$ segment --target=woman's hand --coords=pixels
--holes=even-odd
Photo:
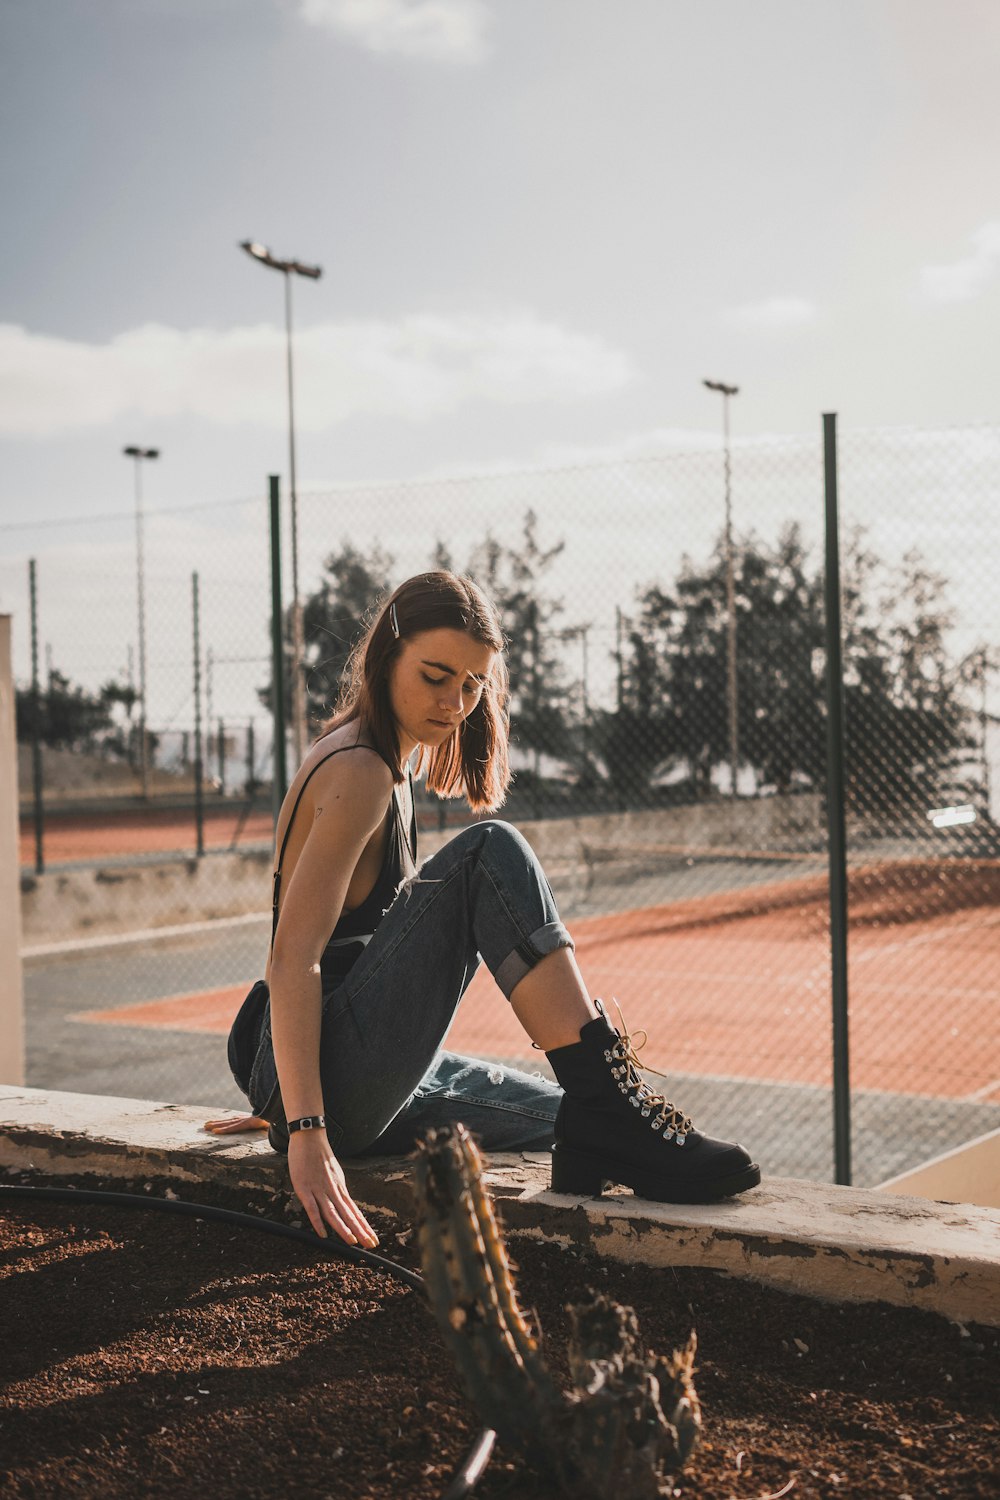
[[[217,1135],[233,1134],[268,1129],[267,1121],[253,1115],[244,1115],[235,1118],[215,1119],[206,1121],[202,1128],[207,1132]]]
[[[327,1225],[349,1244],[357,1244],[370,1249],[378,1245],[378,1238],[348,1192],[343,1171],[330,1146],[324,1130],[295,1132],[289,1139],[288,1164],[293,1189],[313,1228],[320,1237],[327,1238]]]

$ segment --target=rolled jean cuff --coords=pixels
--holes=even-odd
[[[560,948],[574,949],[573,939],[561,921],[554,921],[540,927],[508,954],[495,971],[494,976],[497,985],[509,1000],[514,989],[541,959]]]

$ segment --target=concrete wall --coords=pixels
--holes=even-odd
[[[271,851],[258,850],[233,853],[212,853],[201,859],[183,858],[50,871],[40,877],[25,871],[21,878],[24,942],[28,946],[85,935],[108,934],[267,910],[270,903]],[[801,796],[741,801],[735,809],[726,801],[645,812],[599,815],[520,824],[522,830],[554,879],[571,870],[627,858],[641,861],[678,849],[709,849],[747,854],[759,850],[814,846],[821,834],[819,797]],[[421,855],[426,858],[455,832],[421,834]]]
[[[11,664],[11,616],[0,615],[0,1082],[20,1085],[24,1081],[23,989],[22,985],[19,869],[18,799],[15,712],[16,704]]]
[[[70,938],[119,933],[269,910],[270,900],[271,853],[267,849],[252,852],[211,854],[203,858],[175,858],[140,864],[111,864],[80,869],[52,870],[41,876],[22,873],[23,940],[26,947]]]
[[[756,851],[813,848],[825,832],[821,819],[821,798],[816,794],[741,800],[735,804],[722,800],[664,809],[594,815],[519,824],[543,864],[569,858],[599,859],[621,855],[663,852],[672,848],[730,850],[743,855]]]

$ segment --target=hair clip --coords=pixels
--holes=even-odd
[[[396,605],[393,601],[389,608],[389,615],[391,628],[394,636],[397,640],[400,639],[400,631],[396,609]]]

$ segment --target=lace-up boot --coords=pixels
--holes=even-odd
[[[555,1122],[552,1176],[552,1191],[596,1195],[610,1182],[631,1187],[637,1196],[660,1201],[684,1203],[705,1202],[741,1192],[760,1183],[760,1169],[741,1146],[701,1135],[686,1115],[646,1082],[639,1069],[637,1050],[645,1041],[629,1035],[623,1021],[621,1033],[610,1024],[601,1001],[596,1002],[600,1015],[582,1028],[579,1042],[546,1053],[564,1094]]]

